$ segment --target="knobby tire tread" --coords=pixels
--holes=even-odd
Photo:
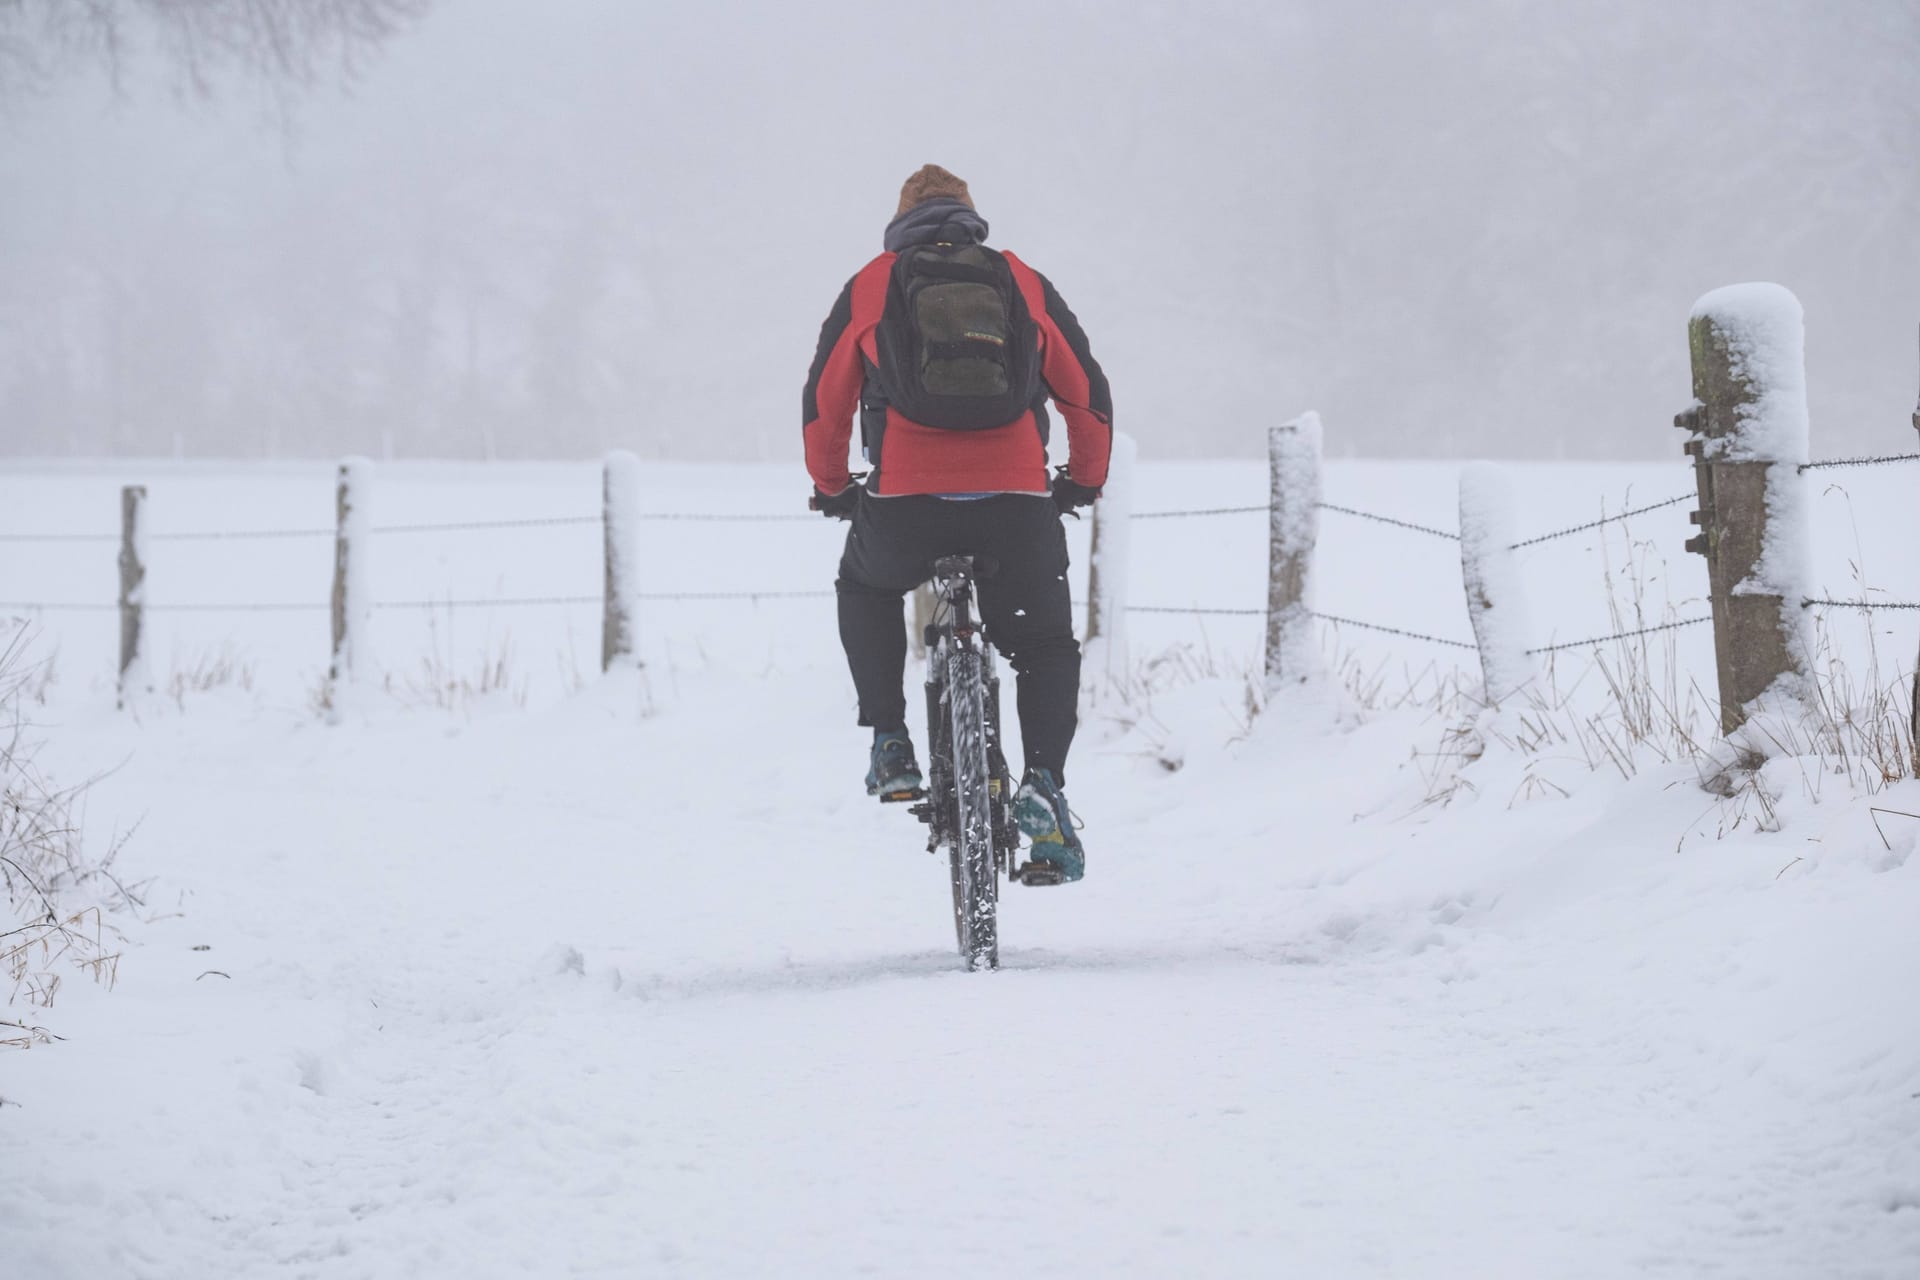
[[[955,838],[950,849],[957,940],[961,954],[971,968],[997,968],[997,895],[983,659],[977,651],[954,649],[948,655],[948,706],[956,809]]]

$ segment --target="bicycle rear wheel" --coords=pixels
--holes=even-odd
[[[977,650],[954,648],[948,651],[948,708],[957,812],[950,857],[957,939],[960,953],[970,969],[997,967],[997,878],[995,874],[984,673],[981,654]]]

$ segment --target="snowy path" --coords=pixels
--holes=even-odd
[[[1691,788],[1600,788],[1551,805],[1406,822],[1389,780],[1411,729],[1392,719],[1344,734],[1274,728],[1233,750],[1197,751],[1179,774],[1087,741],[1075,764],[1093,866],[1084,886],[1007,895],[1002,973],[954,971],[941,864],[918,852],[918,824],[857,794],[860,749],[835,682],[810,673],[695,687],[647,722],[605,689],[553,710],[456,721],[400,712],[373,729],[189,714],[85,736],[97,753],[136,752],[94,807],[148,815],[131,858],[182,897],[178,915],[142,927],[115,994],[75,993],[59,1009],[68,1044],[0,1059],[0,1273],[24,1277],[743,1275],[1906,1276],[1920,1259],[1920,1059],[1901,987],[1913,977],[1917,868],[1831,862],[1807,877],[1775,878],[1795,851],[1760,838],[1672,846],[1703,806]],[[773,754],[743,747],[737,725],[770,714]],[[1831,955],[1836,919],[1855,946]]]

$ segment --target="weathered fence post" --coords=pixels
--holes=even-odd
[[[1093,507],[1090,543],[1086,638],[1090,660],[1089,665],[1108,677],[1124,677],[1129,662],[1125,624],[1130,554],[1130,525],[1133,501],[1133,473],[1138,449],[1132,437],[1124,433],[1113,434],[1108,476],[1100,498]]]
[[[638,531],[640,468],[639,458],[627,451],[612,451],[605,458],[603,468],[603,523],[604,569],[602,666],[605,672],[617,666],[640,667],[637,646],[639,575]]]
[[[1463,469],[1459,478],[1459,535],[1466,602],[1480,658],[1486,705],[1496,707],[1532,680],[1533,670],[1527,650],[1528,612],[1514,554],[1513,485],[1507,471],[1491,463],[1474,463]]]
[[[1694,404],[1674,420],[1691,434],[1685,449],[1694,459],[1700,508],[1691,517],[1702,531],[1685,545],[1707,557],[1723,733],[1731,734],[1747,720],[1750,704],[1787,678],[1780,691],[1799,696],[1808,670],[1803,607],[1808,594],[1807,498],[1800,468],[1808,461],[1809,425],[1805,388],[1803,311],[1795,295],[1775,283],[1734,285],[1708,293],[1695,303],[1689,325]]]
[[[1277,692],[1283,685],[1305,683],[1318,671],[1321,662],[1313,627],[1312,561],[1317,540],[1322,483],[1323,426],[1317,413],[1311,411],[1288,423],[1269,429],[1270,495],[1270,558],[1266,625],[1265,680],[1268,693]]]
[[[926,629],[933,621],[937,606],[937,597],[930,582],[921,584],[910,595],[911,621],[909,636],[911,652],[916,660],[925,658],[927,652]]]
[[[117,707],[124,709],[152,689],[144,644],[144,589],[146,566],[144,520],[145,485],[124,486],[121,491],[122,538],[118,560],[120,634]]]
[[[326,702],[331,722],[339,722],[348,690],[370,666],[369,628],[371,613],[369,586],[370,523],[367,511],[372,465],[365,457],[350,457],[339,463],[336,494],[336,556],[331,598],[331,626],[332,644]]]

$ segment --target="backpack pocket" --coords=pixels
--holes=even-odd
[[[929,395],[995,398],[1006,394],[1011,386],[1010,351],[1011,336],[1006,306],[999,289],[987,283],[939,280],[923,283],[911,298],[915,325],[920,338],[919,369],[921,385]]]

